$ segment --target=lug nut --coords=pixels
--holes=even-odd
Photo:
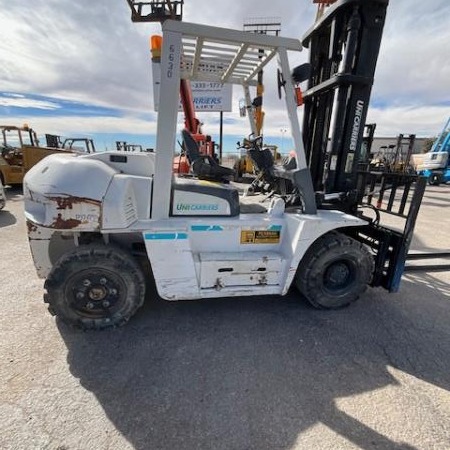
[[[103,300],[102,305],[104,308],[108,308],[110,306],[110,302],[108,301],[104,301]]]
[[[83,279],[83,285],[87,287],[91,285],[91,281],[89,279],[85,279],[84,281]]]
[[[89,309],[93,309],[94,308],[94,304],[92,302],[88,302],[86,306],[88,310]]]
[[[114,289],[110,289],[109,293],[111,294],[109,295],[117,295],[117,289],[116,289],[112,288]]]
[[[103,277],[99,280],[101,285],[105,285],[107,283],[107,279],[104,277]]]
[[[85,296],[86,295],[82,292],[77,292],[76,297],[78,299],[83,299]]]

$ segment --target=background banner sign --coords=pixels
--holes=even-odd
[[[191,82],[191,86],[195,110],[200,112],[215,111],[232,112],[232,84],[223,84],[215,82],[205,82],[197,81],[195,82]]]
[[[232,112],[232,84],[223,84],[215,82],[206,82],[197,81],[191,82],[191,86],[195,110],[199,112],[216,112],[220,111],[227,112]],[[153,74],[153,88],[154,110],[158,112],[160,97],[160,64],[152,64]],[[179,106],[179,111],[182,111],[181,100]]]

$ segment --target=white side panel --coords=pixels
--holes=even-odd
[[[150,211],[151,179],[146,177],[140,177],[125,175],[116,175],[113,179],[104,198],[102,216],[103,221],[102,228],[106,230],[109,229],[122,229],[126,228],[139,219],[148,219],[150,215]]]
[[[143,233],[147,252],[150,260],[158,292],[161,297],[167,300],[176,300],[186,298],[199,298],[198,278],[195,268],[193,255],[186,228],[150,230]]]
[[[219,218],[189,219],[189,237],[196,252],[203,253],[216,252],[226,254],[230,252],[254,252],[265,251],[278,252],[280,245],[284,238],[284,218],[272,218],[265,214],[245,215],[241,214],[239,218]],[[279,238],[277,241],[253,242],[240,243],[244,233],[247,235],[257,231],[261,232],[270,231],[275,231],[279,232]]]
[[[430,152],[425,155],[423,165],[423,169],[427,170],[431,170],[442,169],[446,167],[449,156],[448,152]]]
[[[29,243],[33,260],[37,273],[40,278],[46,278],[50,273],[52,266],[49,253],[49,244],[54,230],[52,229],[41,227],[31,222],[29,216],[26,211],[25,214],[27,221]]]
[[[336,211],[319,211],[317,215],[284,214],[282,218],[273,218],[268,215],[242,215],[238,218],[172,218],[168,220],[147,223],[147,227],[143,233],[148,254],[152,266],[158,293],[164,298],[173,300],[265,294],[286,294],[291,284],[299,263],[307,250],[315,240],[327,232],[337,228],[364,225],[365,221]],[[255,275],[261,267],[265,267],[266,278]],[[220,271],[232,267],[235,275],[226,270]],[[254,231],[253,242],[247,242]],[[140,222],[140,226],[145,228],[145,222]]]
[[[139,176],[150,177],[154,175],[155,171],[155,160],[156,156],[154,153],[146,152],[139,153],[119,152],[99,152],[81,156],[82,159],[95,160],[101,161],[116,170],[122,173]]]

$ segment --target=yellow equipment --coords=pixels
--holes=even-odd
[[[39,146],[39,141],[35,131],[26,124],[21,127],[5,125],[0,125],[2,137],[0,144],[0,179],[3,185],[7,185],[22,184],[25,173],[42,159],[50,154],[58,152],[69,153],[73,153],[71,151]]]

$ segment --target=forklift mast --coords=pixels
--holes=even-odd
[[[375,122],[370,124],[365,124],[365,130],[362,142],[362,154],[361,163],[369,163],[371,158],[371,152],[376,126]]]
[[[327,7],[331,6],[331,5],[337,1],[338,0],[313,0],[313,4],[314,3],[318,5],[316,17],[316,21],[322,17]]]
[[[397,292],[400,283],[425,187],[425,178],[412,174],[371,172],[364,164],[367,160],[367,152],[364,143],[365,124],[388,4],[390,0],[340,0],[330,5],[303,38],[303,45],[310,50],[308,89],[303,95],[304,99],[303,139],[305,148],[306,162],[310,169],[313,185],[320,209],[334,208],[369,220],[368,225],[350,236],[370,247],[376,256],[372,286],[382,286],[391,292]],[[381,220],[387,215],[394,216],[403,223],[401,230],[382,225]],[[374,130],[373,126],[368,129],[368,145],[372,139],[370,135]],[[370,211],[374,218],[365,215],[363,211]]]
[[[342,208],[354,212],[356,205],[356,197],[354,193],[357,187],[358,169],[361,158],[364,128],[385,19],[388,0],[341,0],[331,6],[307,33],[303,38],[303,45],[309,48],[311,70],[308,82],[308,88],[304,95],[304,110],[303,133],[307,162],[310,168],[315,191],[327,194],[340,193],[346,201]]]

